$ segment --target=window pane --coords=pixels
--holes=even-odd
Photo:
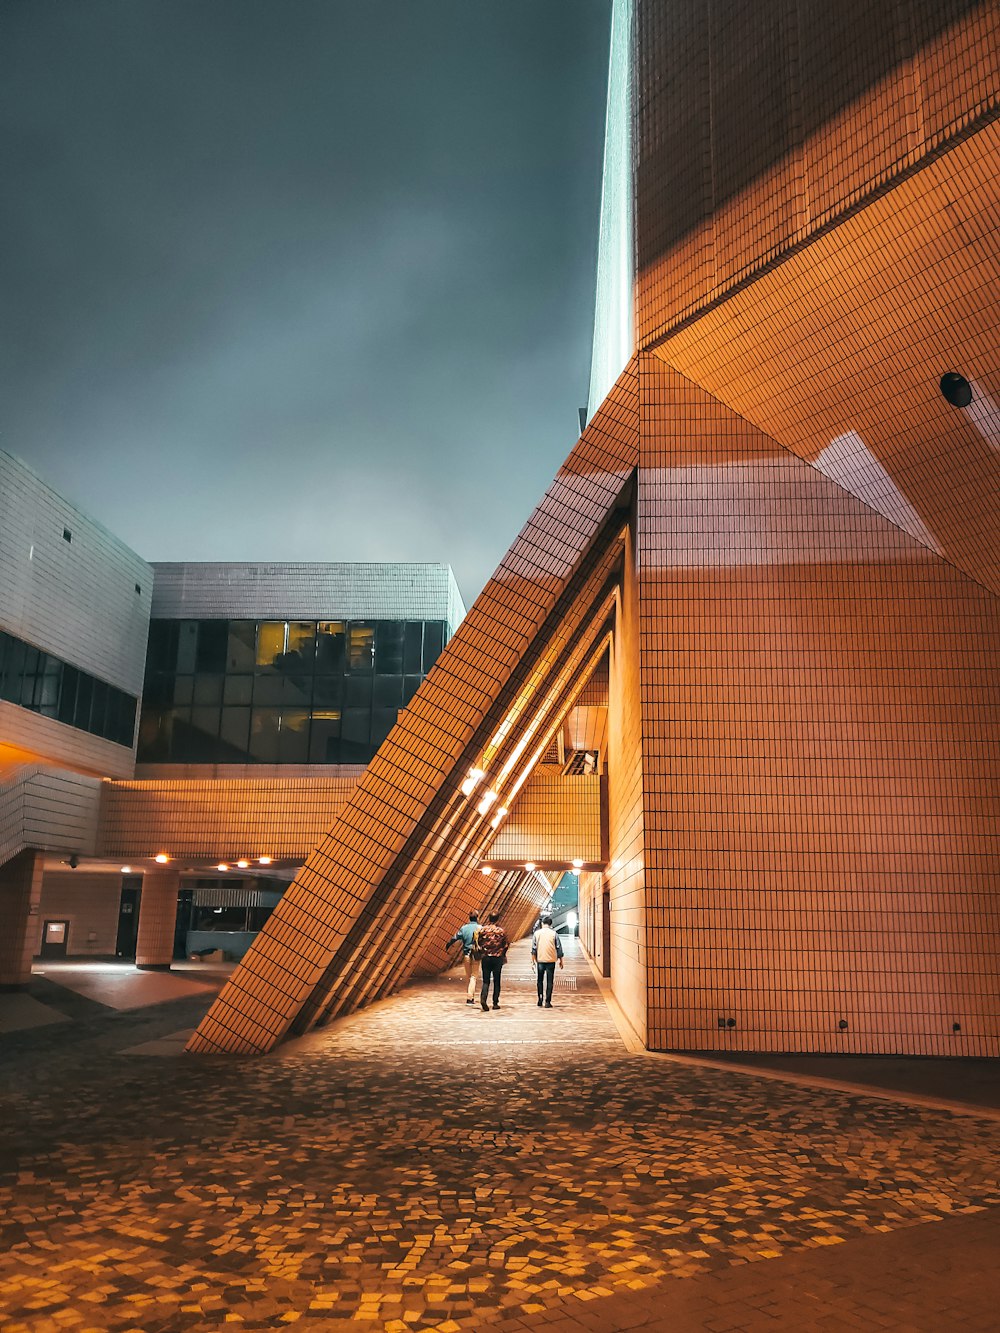
[[[282,705],[294,707],[308,707],[310,700],[310,680],[301,676],[287,677],[280,675],[257,676],[254,683],[253,701],[255,705]]]
[[[228,645],[228,621],[213,620],[199,622],[196,659],[196,671],[201,672],[224,672],[226,668]]]
[[[146,664],[147,671],[159,671],[172,672],[176,669],[178,648],[179,623],[175,621],[161,620],[152,620],[150,624]]]
[[[373,666],[374,644],[374,626],[366,624],[351,624],[348,630],[347,649],[348,667],[351,672],[371,672]]]
[[[248,748],[250,720],[250,707],[224,707],[222,711],[221,728],[220,736],[223,742],[245,758]],[[234,754],[231,762],[241,762]]]
[[[76,706],[73,725],[82,730],[89,730],[94,680],[85,673],[79,672]]]
[[[374,679],[373,704],[374,708],[391,708],[397,711],[402,705],[402,680],[401,676],[377,675]]]
[[[119,743],[131,747],[135,738],[136,716],[138,701],[130,695],[123,695],[119,718]]]
[[[367,712],[370,708],[372,695],[372,678],[362,676],[360,677],[348,677],[345,682],[345,706],[354,709],[364,708]]]
[[[393,675],[402,674],[404,626],[402,622],[394,621],[381,621],[376,624],[375,649],[375,669],[378,674]]]
[[[94,735],[104,735],[107,706],[108,687],[104,681],[95,680],[93,684],[90,729]]]
[[[315,654],[316,626],[315,622],[290,622],[288,626],[286,655],[284,665],[287,670],[312,674]]]
[[[256,662],[259,667],[273,667],[284,654],[285,636],[285,622],[262,622],[258,629]]]
[[[325,710],[314,713],[312,717],[309,758],[310,763],[326,764],[339,762],[341,717],[339,710]]]
[[[217,759],[218,749],[217,743],[220,723],[220,709],[194,707],[191,711],[191,730],[188,757],[189,762],[212,762]]]
[[[228,627],[227,670],[233,672],[252,672],[256,659],[255,647],[256,643],[256,621],[229,621]]]
[[[178,637],[177,671],[183,673],[192,673],[195,669],[198,628],[198,622],[192,621],[179,621]]]
[[[248,675],[237,675],[235,676],[227,676],[224,683],[223,700],[224,704],[241,705],[250,705],[252,694],[253,678]]]
[[[343,622],[320,622],[317,627],[316,664],[316,672],[320,674],[341,675],[345,668],[345,635]]]
[[[62,680],[58,712],[58,720],[70,725],[74,725],[76,702],[76,696],[79,673],[76,668],[64,664],[62,675]]]
[[[0,630],[0,698],[4,698],[3,689],[3,683],[9,646],[11,642],[10,636]]]
[[[2,697],[6,700],[13,702],[20,702],[25,648],[24,644],[16,640],[11,640],[8,648],[7,663],[4,679]]]
[[[169,705],[173,699],[174,677],[160,671],[146,677],[143,690],[143,704],[155,708]]]
[[[404,706],[410,701],[421,683],[422,678],[419,676],[411,676],[407,675],[404,680],[403,697]]]
[[[36,648],[26,645],[24,650],[22,670],[20,699],[13,700],[28,708],[32,708],[34,704],[36,678],[39,666],[39,652]]]
[[[327,708],[340,708],[343,699],[344,683],[344,677],[318,677],[313,681],[313,706],[318,709]]]
[[[250,742],[250,753],[257,762],[276,763],[278,759],[278,745],[280,713],[278,709],[254,707],[252,714]]]
[[[425,673],[430,670],[443,648],[445,627],[444,622],[425,622],[424,629],[423,668]]]
[[[402,670],[407,674],[417,674],[421,673],[422,655],[422,638],[423,626],[422,622],[407,622],[405,626],[404,637],[403,663]]]
[[[341,750],[341,763],[367,763],[372,755],[370,739],[370,715],[369,710],[345,709],[342,717]]]
[[[162,730],[162,717],[159,710],[144,707],[141,714],[136,757],[138,762],[155,762],[165,760],[167,751],[165,737]]]
[[[373,750],[377,748],[388,735],[397,720],[398,710],[394,709],[374,709],[372,715],[372,724],[371,737]]]
[[[279,763],[307,763],[308,757],[309,713],[303,710],[287,710],[282,710],[279,726]]]
[[[177,676],[174,682],[174,702],[178,705],[189,705],[193,697],[193,688],[194,678],[191,676]]]
[[[222,699],[223,676],[219,675],[199,675],[194,678],[193,685],[193,704],[198,705],[218,705]]]
[[[57,659],[46,656],[42,675],[40,675],[36,692],[36,706],[43,715],[49,717],[56,717],[62,668],[62,664]]]

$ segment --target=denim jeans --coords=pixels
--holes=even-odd
[[[544,1001],[550,1004],[552,996],[556,961],[552,962],[540,962],[536,963],[537,990],[539,1002],[543,1000],[543,981],[545,986]]]
[[[498,1006],[501,982],[501,974],[504,960],[499,956],[495,957],[484,955],[482,962],[482,976],[481,1003],[486,1004],[491,980],[493,987],[493,1004]]]

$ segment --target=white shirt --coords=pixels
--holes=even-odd
[[[556,961],[559,955],[557,948],[557,933],[551,927],[543,926],[535,933],[533,951],[538,961],[547,963]]]

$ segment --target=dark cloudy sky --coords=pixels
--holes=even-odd
[[[0,0],[0,443],[149,559],[400,559],[449,561],[468,601],[478,592],[574,441],[589,374],[610,0]]]

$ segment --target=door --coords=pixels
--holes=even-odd
[[[193,889],[181,889],[178,893],[178,904],[175,923],[173,959],[186,959],[188,955],[187,948],[187,936],[191,927],[194,893]]]
[[[609,890],[605,889],[602,895],[602,974],[605,978],[611,976],[611,903]]]
[[[116,957],[130,961],[135,959],[140,892],[141,888],[141,877],[134,876],[122,879],[116,947]]]
[[[69,920],[45,920],[43,928],[40,956],[44,958],[55,958],[66,957],[68,941]]]

